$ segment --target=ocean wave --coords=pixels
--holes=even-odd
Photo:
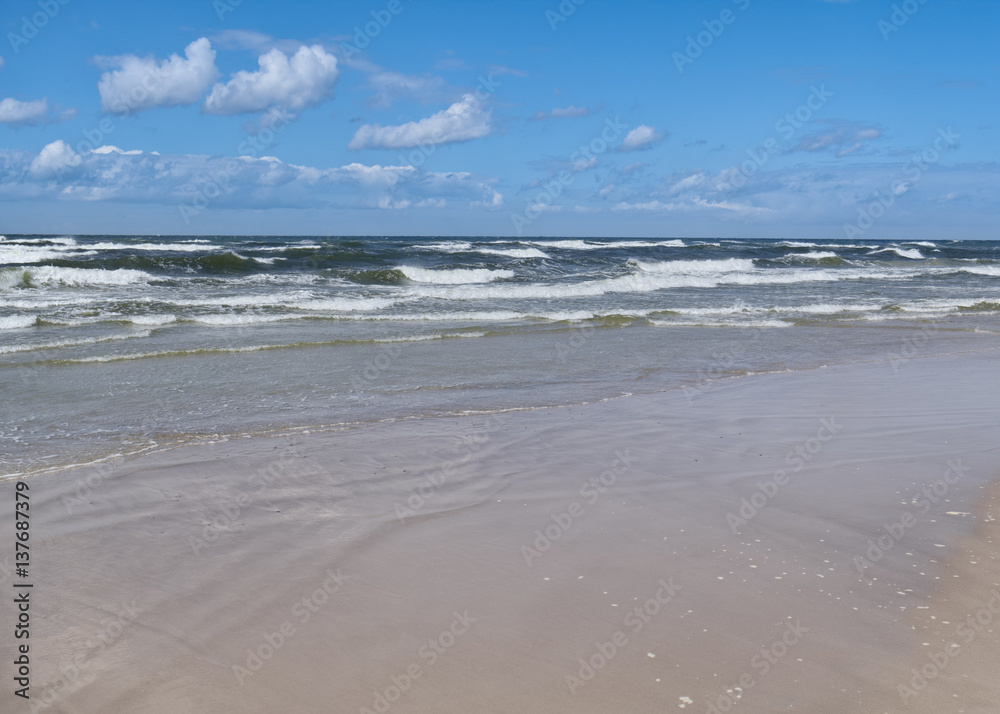
[[[36,316],[24,315],[13,315],[9,316],[0,316],[0,330],[13,329],[19,329],[32,326],[36,324],[37,320]]]
[[[160,326],[175,323],[177,320],[177,316],[172,314],[159,315],[152,314],[148,315],[142,315],[128,316],[127,320],[134,324],[144,326]]]
[[[1000,276],[1000,266],[996,265],[978,265],[974,266],[961,266],[957,271],[971,274],[991,276]]]
[[[685,243],[679,239],[661,241],[623,241],[589,242],[582,240],[527,241],[528,244],[546,248],[555,248],[567,250],[593,250],[627,248],[668,247],[686,247]]]
[[[415,282],[437,284],[458,284],[485,283],[513,277],[515,272],[508,270],[470,269],[445,269],[433,270],[413,266],[403,265],[396,268],[407,278]]]
[[[22,265],[42,263],[46,261],[67,258],[66,248],[52,247],[22,246],[17,245],[0,244],[0,265]],[[84,250],[73,253],[72,257],[96,255],[96,250]]]
[[[798,242],[794,241],[782,241],[774,244],[779,247],[800,248],[829,248],[852,249],[866,249],[870,250],[878,248],[880,246],[873,244],[868,245],[862,244],[832,243]]]
[[[551,257],[544,252],[536,248],[511,248],[507,249],[491,248],[474,248],[469,252],[476,252],[489,255],[496,255],[513,258],[536,258],[547,259]]]
[[[131,339],[140,339],[152,335],[152,330],[144,330],[122,335],[113,335],[100,337],[82,338],[43,343],[31,344],[0,345],[0,354],[7,354],[54,349],[59,349],[69,347],[84,346]]]
[[[925,256],[916,249],[908,249],[892,246],[870,252],[866,255],[874,255],[889,252],[894,253],[900,257],[916,260],[919,259],[925,259]]]
[[[648,273],[690,275],[718,275],[736,272],[747,272],[755,270],[753,259],[727,258],[729,259],[699,260],[680,260],[650,263],[631,259],[629,263]]]
[[[840,258],[835,252],[829,251],[812,251],[805,253],[792,253],[785,256],[785,258],[804,260],[813,260],[836,259]]]
[[[420,249],[449,253],[479,253],[491,255],[496,255],[513,258],[539,258],[546,259],[551,256],[536,248],[520,248],[516,247],[504,248],[486,247],[474,245],[470,242],[461,241],[457,242],[451,242],[424,244],[417,245]],[[492,243],[488,245],[513,245],[506,241],[498,243]]]
[[[155,277],[142,271],[127,269],[108,270],[43,266],[36,267],[32,266],[16,272],[23,272],[23,282],[29,285],[60,285],[76,287],[95,286],[120,286],[146,282]],[[4,284],[0,279],[0,288]]]
[[[101,242],[84,246],[88,249],[103,251],[134,251],[153,252],[157,251],[166,252],[203,252],[215,250],[224,250],[225,246],[207,243],[127,243]]]
[[[789,322],[770,319],[731,319],[721,318],[719,319],[679,320],[651,319],[649,323],[655,326],[670,327],[714,327],[767,328],[786,328],[794,326]]]

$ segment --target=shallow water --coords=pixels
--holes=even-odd
[[[747,373],[811,368],[858,360],[884,360],[893,376],[909,358],[994,344],[1000,329],[1000,241],[918,243],[660,240],[641,241],[382,238],[305,238],[8,236],[0,241],[0,436],[5,442],[5,473],[32,472],[195,438],[319,427],[383,419],[597,401],[626,394],[683,388],[691,402],[727,378]]]

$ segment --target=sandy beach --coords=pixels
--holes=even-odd
[[[999,643],[992,623],[956,634],[954,628],[989,605],[1000,583],[994,548],[998,465],[996,351],[991,347],[892,363],[883,360],[721,380],[693,392],[677,389],[568,407],[375,423],[336,431],[188,446],[32,478],[37,609],[32,642],[38,691],[31,708],[59,712],[593,712],[624,711],[995,712],[1000,696],[991,670]],[[957,640],[963,648],[918,688],[912,674]]]

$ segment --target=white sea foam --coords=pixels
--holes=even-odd
[[[730,258],[728,259],[702,260],[677,260],[652,263],[634,260],[628,262],[647,273],[689,275],[718,275],[736,272],[746,272],[756,270],[752,259],[746,259]]]
[[[894,246],[872,251],[867,255],[873,255],[888,252],[892,252],[901,257],[912,259],[923,259],[926,257],[916,249],[906,249]]]
[[[234,326],[275,322],[296,318],[292,315],[282,315],[247,313],[235,314],[227,313],[220,314],[196,315],[187,317],[186,320],[202,324],[216,326]]]
[[[464,253],[468,252],[502,256],[513,258],[547,258],[551,256],[536,248],[521,248],[515,247],[503,248],[476,246],[468,242],[458,241],[454,242],[423,244],[416,246],[422,249],[450,253]],[[511,241],[489,243],[489,245],[512,245]]]
[[[36,264],[49,260],[67,258],[67,248],[55,247],[25,246],[6,244],[0,244],[0,265]],[[96,255],[96,250],[84,250],[73,253],[72,257]]]
[[[114,270],[70,268],[46,266],[25,268],[24,272],[28,277],[31,284],[46,285],[63,285],[76,287],[91,286],[118,286],[145,282],[155,277],[142,271],[127,269],[118,269]]]
[[[146,338],[153,332],[149,330],[132,332],[128,334],[107,336],[103,337],[83,338],[42,343],[32,344],[0,345],[0,354],[6,354],[80,346],[97,344],[114,341]]]
[[[784,256],[787,259],[810,260],[818,260],[836,258],[838,257],[836,253],[831,251],[812,251],[805,253],[791,253]]]
[[[41,244],[67,246],[76,246],[78,242],[74,239],[69,237],[38,238],[29,239],[25,238],[8,239],[0,235],[0,243],[5,240],[20,244]]]
[[[963,272],[973,274],[991,276],[1000,276],[1000,266],[994,265],[977,265],[973,266],[963,266],[959,268],[959,272]]]
[[[339,312],[353,312],[357,311],[364,312],[389,308],[399,301],[395,299],[372,297],[360,298],[334,297],[299,301],[288,306],[301,310],[324,312],[334,311]]]
[[[529,241],[528,244],[546,248],[555,248],[567,250],[594,250],[624,248],[673,247],[685,247],[685,243],[680,239],[661,241],[623,241],[589,242],[580,240]]]
[[[13,329],[19,329],[32,326],[36,323],[36,317],[28,315],[12,315],[10,316],[0,316],[0,330]]]
[[[441,252],[453,253],[460,252],[469,252],[472,248],[472,243],[461,241],[454,242],[447,242],[424,244],[417,244],[416,247],[426,250],[431,250]]]
[[[414,266],[403,265],[398,268],[408,279],[415,282],[437,284],[458,284],[485,283],[512,277],[514,276],[513,271],[507,270],[472,269],[444,269],[436,270],[426,269]]]
[[[134,324],[145,326],[160,326],[175,323],[177,319],[176,315],[170,314],[164,315],[143,315],[129,316],[128,320]]]
[[[110,251],[114,250],[127,251],[153,251],[176,252],[203,252],[211,250],[223,250],[225,246],[205,243],[194,244],[190,243],[124,243],[102,242],[84,246],[89,249]]]
[[[503,249],[478,247],[480,248],[473,248],[471,252],[515,258],[538,258],[547,259],[551,257],[544,252],[536,248],[515,248]]]

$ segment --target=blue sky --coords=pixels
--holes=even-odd
[[[292,2],[206,0],[140,4],[91,0],[4,0],[0,22],[0,233],[653,236],[911,239],[994,238],[1000,198],[998,116],[1000,3],[983,0],[741,0],[629,2],[620,0]]]

